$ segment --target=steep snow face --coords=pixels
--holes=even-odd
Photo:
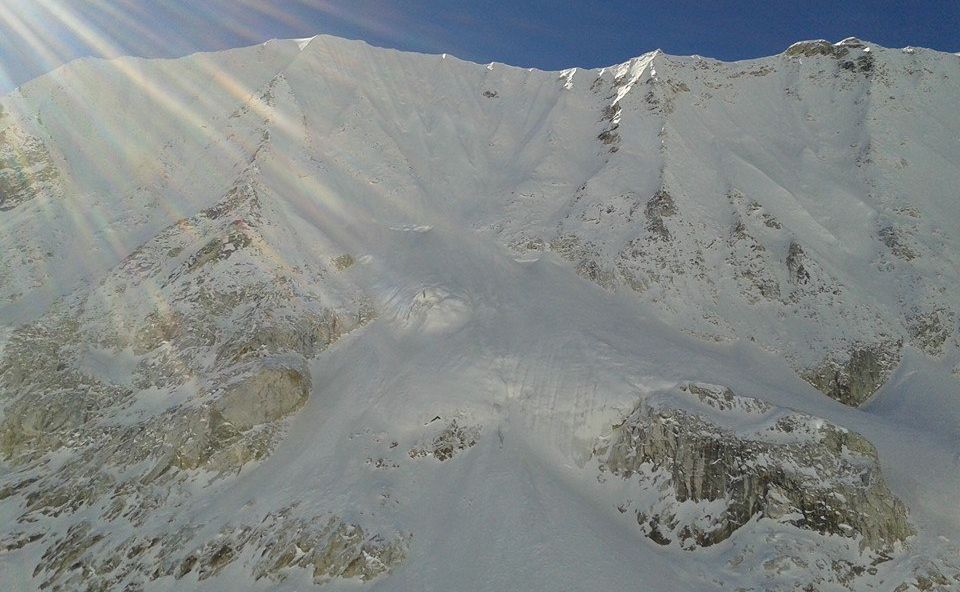
[[[956,299],[949,296],[957,280],[956,239],[942,223],[958,215],[955,118],[934,116],[945,97],[957,95],[957,60],[930,52],[901,53],[847,40],[835,46],[824,42],[800,43],[776,58],[732,64],[657,55],[599,75],[591,86],[608,105],[601,118],[608,122],[598,138],[611,152],[544,225],[504,220],[505,232],[519,248],[551,248],[576,265],[581,274],[610,289],[630,288],[655,305],[673,323],[698,336],[721,340],[749,339],[785,357],[810,382],[834,398],[855,406],[871,396],[895,367],[904,344],[955,359],[957,341]],[[930,274],[938,277],[934,283],[920,279]]]
[[[362,43],[321,36],[174,60],[78,61],[0,99],[0,451],[0,580],[22,589],[125,589],[354,587],[357,579],[374,589],[622,589],[659,581],[664,590],[734,588],[901,589],[960,586],[957,445],[960,428],[958,293],[960,286],[960,124],[950,109],[960,95],[960,58],[922,49],[890,50],[857,40],[800,42],[774,58],[732,63],[651,53],[605,70],[536,71],[372,48]]]

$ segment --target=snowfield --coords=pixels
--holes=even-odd
[[[5,590],[690,590],[960,590],[960,117],[960,56],[918,48],[890,49],[858,40],[800,42],[773,57],[733,63],[653,52],[608,69],[549,72],[375,48],[356,41],[321,36],[168,60],[79,60],[0,98],[0,583]]]

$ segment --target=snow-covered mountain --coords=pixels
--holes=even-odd
[[[399,52],[323,36],[169,60],[79,60],[0,98],[0,583],[13,590],[353,589],[388,590],[960,590],[960,117],[960,56],[916,48],[888,49],[857,40],[800,42],[774,57],[733,63],[654,52],[604,70],[548,72]]]

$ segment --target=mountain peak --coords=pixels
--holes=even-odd
[[[960,119],[960,61],[947,54],[886,52],[859,40],[800,42],[782,56],[730,63],[650,52],[610,68],[548,72],[374,48],[362,42],[321,36],[174,59],[74,63],[3,98],[0,117],[0,570],[4,588],[20,590],[324,589],[589,590],[785,589],[948,589],[960,580],[960,472],[956,471],[960,373]]]

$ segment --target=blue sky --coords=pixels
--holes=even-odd
[[[757,1],[638,1],[342,0],[0,0],[0,92],[73,58],[88,55],[116,55],[171,56],[256,43],[276,37],[302,37],[323,33],[363,39],[376,45],[433,53],[446,52],[478,62],[495,61],[547,69],[611,65],[656,48],[675,54],[696,54],[728,60],[749,58],[778,53],[795,40],[817,38],[836,40],[852,35],[891,47],[914,45],[954,52],[960,51],[960,0],[937,0],[906,2],[849,0]]]

